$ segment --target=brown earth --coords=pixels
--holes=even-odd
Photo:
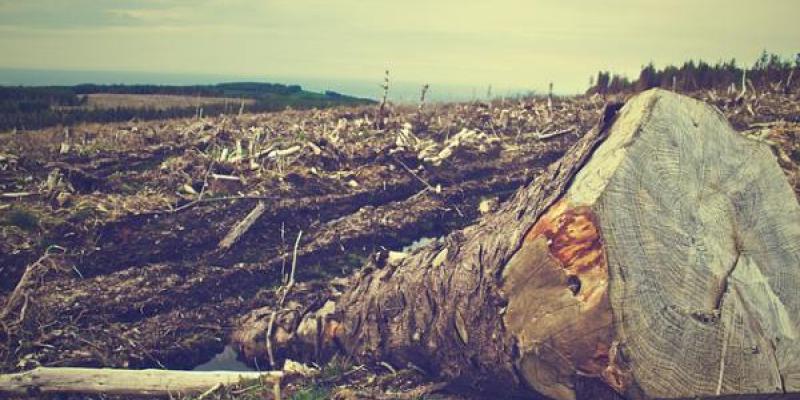
[[[437,237],[468,224],[532,179],[600,119],[605,100],[597,96],[556,99],[524,99],[427,107],[421,112],[412,107],[391,109],[383,129],[375,129],[376,108],[347,108],[177,120],[100,125],[92,124],[0,137],[0,306],[0,372],[14,371],[37,366],[87,366],[191,368],[221,351],[236,319],[254,309],[276,304],[276,292],[296,256],[298,286],[287,300],[309,305],[342,287],[339,278],[361,265],[368,256],[402,248],[422,237]],[[737,101],[733,95],[707,92],[693,94],[718,106],[744,134],[774,143],[775,154],[800,195],[800,104],[798,95],[759,93]],[[228,249],[218,243],[261,201],[266,206],[262,216]],[[27,268],[28,280],[17,285]]]

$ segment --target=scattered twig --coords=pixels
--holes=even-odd
[[[383,90],[383,96],[376,117],[375,125],[376,129],[383,129],[385,126],[384,119],[384,115],[386,107],[388,97],[389,87],[389,70],[385,71],[384,81],[381,87]]]
[[[425,194],[430,190],[431,190],[428,186],[424,187],[424,188],[408,198],[408,200],[414,200],[419,197],[424,195]]]
[[[418,114],[419,116],[422,112],[425,104],[425,101],[426,95],[430,87],[430,85],[429,84],[425,84],[422,86],[420,98],[420,103],[418,107]]]
[[[414,172],[413,170],[409,168],[406,164],[396,157],[393,157],[396,162],[398,163],[408,172],[415,178],[425,185],[428,189],[433,191],[435,192],[439,192],[427,181]]]
[[[569,128],[563,129],[558,131],[547,133],[535,133],[536,138],[540,140],[546,140],[554,137],[573,132],[575,130],[574,126]]]
[[[424,111],[426,95],[429,89],[430,85],[428,84],[424,84],[421,89],[420,99],[416,115],[414,119],[415,120],[415,124],[414,131],[422,131],[427,129],[427,123],[423,122],[424,118]]]
[[[197,400],[202,400],[208,397],[213,394],[219,390],[224,386],[222,382],[219,382],[213,386],[209,389],[201,394],[195,399]]]
[[[290,276],[288,286],[289,289],[294,285],[295,279],[295,273],[297,262],[297,257],[298,249],[300,241],[302,234],[302,230],[299,232],[296,240],[294,246]],[[287,291],[288,293],[288,288]]]
[[[29,294],[25,293],[27,294],[24,294],[24,302],[17,320],[17,324],[21,325],[24,321],[26,314],[29,302]]]
[[[378,363],[380,365],[387,369],[391,374],[397,374],[397,370],[385,361],[382,361]]]
[[[277,313],[283,306],[288,294],[294,285],[295,281],[294,279],[297,262],[297,255],[300,241],[303,231],[299,231],[295,242],[289,279],[285,286],[279,289],[281,292],[281,296],[278,303],[272,312],[269,321],[265,339],[270,365],[274,368],[276,364],[272,347],[272,333]]]
[[[218,249],[221,253],[228,250],[239,240],[241,236],[245,234],[264,212],[266,208],[264,201],[259,201],[257,204],[242,220],[238,222],[218,244]]]
[[[42,193],[36,192],[11,192],[9,193],[0,193],[0,198],[13,199],[21,198],[26,197],[39,195]]]
[[[200,192],[198,196],[198,200],[202,199],[205,193],[209,183],[208,182],[209,177],[213,171],[213,169],[215,165],[216,160],[212,159],[206,172],[204,176],[203,183]]]
[[[747,73],[747,69],[743,69],[742,71],[741,88],[739,93],[736,98],[737,102],[742,100],[744,97],[746,93],[746,83],[747,77],[746,79]]]
[[[50,253],[44,252],[46,253],[33,263],[27,266],[22,276],[6,302],[5,306],[0,314],[0,320],[5,320],[10,313],[19,306],[21,302],[27,298],[27,290],[30,285],[35,273],[41,268],[43,267],[43,263],[50,257]]]

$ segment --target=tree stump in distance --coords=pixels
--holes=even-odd
[[[800,205],[768,147],[737,134],[717,110],[696,100],[655,88],[632,98],[621,110],[586,135],[542,176],[480,222],[395,261],[373,261],[353,278],[353,286],[337,299],[333,314],[308,313],[305,318],[288,318],[277,343],[314,340],[313,349],[332,344],[361,361],[380,359],[398,366],[413,364],[458,384],[497,394],[543,395],[555,399],[598,398],[691,398],[721,395],[800,394]],[[298,330],[317,334],[297,335]]]

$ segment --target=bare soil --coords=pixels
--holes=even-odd
[[[253,309],[276,304],[275,292],[296,256],[298,286],[289,300],[310,304],[341,284],[341,279],[374,254],[402,248],[422,237],[437,237],[469,224],[482,212],[489,212],[518,188],[529,183],[599,119],[606,99],[596,96],[553,99],[524,99],[417,107],[395,107],[385,117],[384,129],[375,129],[376,107],[318,110],[99,125],[91,124],[0,137],[0,372],[16,371],[37,366],[77,366],[193,368],[223,350],[235,320]],[[717,105],[744,134],[774,144],[775,154],[800,195],[800,103],[796,94],[755,93],[737,101],[734,94],[705,92],[692,94]],[[387,374],[387,368],[369,365],[362,381],[348,382],[361,372],[330,380],[366,393],[392,392],[397,386],[375,388],[375,374]],[[260,201],[267,206],[262,216],[226,250],[218,244]],[[415,377],[407,391],[427,385],[427,378]],[[26,270],[29,279],[19,285]]]

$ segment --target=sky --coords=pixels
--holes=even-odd
[[[764,49],[789,57],[800,51],[800,1],[794,0],[479,0],[0,0],[0,68],[90,71],[119,71],[257,78],[276,81],[352,82],[376,82],[365,90],[375,92],[387,68],[393,81],[411,84],[430,83],[432,92],[438,87],[458,87],[484,93],[491,84],[495,93],[532,90],[545,91],[550,81],[558,93],[576,93],[587,89],[589,78],[599,70],[609,70],[635,77],[642,65],[652,61],[658,66],[701,58],[712,62],[734,58],[750,66]]]

